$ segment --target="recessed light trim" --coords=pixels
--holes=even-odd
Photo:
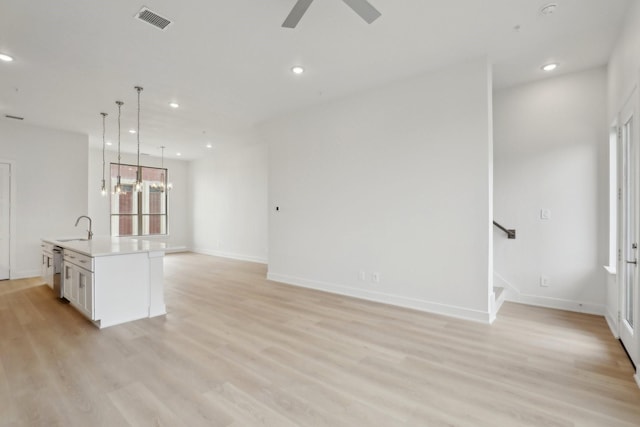
[[[550,63],[541,67],[542,70],[546,72],[550,72],[555,70],[558,66],[558,64],[556,63]]]
[[[178,155],[178,157],[182,155],[181,152],[177,152],[176,155],[177,157]]]
[[[305,71],[305,69],[301,66],[295,66],[291,68],[291,70],[294,74],[299,75],[304,73]]]
[[[136,134],[136,130],[134,129],[130,129],[129,132],[131,134]]]
[[[558,4],[556,3],[549,3],[541,7],[540,12],[541,15],[546,16],[552,15],[556,10],[558,8]]]
[[[210,143],[206,144],[206,148],[210,149],[211,147],[212,149],[212,145],[213,144]]]
[[[179,108],[180,105],[176,102],[170,102],[169,105],[170,107],[175,109]]]
[[[14,58],[6,54],[4,54],[0,53],[0,60],[6,62],[10,62],[14,61]]]
[[[108,146],[112,146],[113,145],[112,142],[106,142],[107,147]]]

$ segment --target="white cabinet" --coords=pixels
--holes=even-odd
[[[87,256],[64,248],[63,257],[64,261],[63,265],[64,283],[64,297],[69,300],[72,305],[90,319],[95,321],[94,312],[94,285],[93,258]]]
[[[103,328],[135,320],[167,314],[164,302],[163,275],[163,263],[165,244],[137,239],[98,237],[91,240],[73,239],[43,239],[43,253],[46,245],[51,247],[53,263],[43,256],[43,277],[48,274],[49,265],[62,265],[61,274],[54,273],[54,292],[60,282],[57,278],[62,280],[62,296],[69,301],[73,308],[81,312],[99,328]],[[53,249],[62,248],[62,263],[59,254]]]
[[[41,275],[43,279],[49,287],[53,288],[54,284],[54,277],[55,273],[54,268],[54,264],[53,245],[46,243],[41,244],[42,249],[41,258]]]

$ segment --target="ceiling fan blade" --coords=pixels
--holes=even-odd
[[[376,9],[366,0],[343,0],[349,7],[365,20],[369,25],[374,21],[381,16],[381,13]]]
[[[289,14],[282,25],[282,27],[289,28],[295,28],[298,23],[309,7],[313,0],[298,0]]]

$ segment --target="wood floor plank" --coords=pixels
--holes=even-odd
[[[98,330],[73,308],[58,301],[40,279],[0,282],[0,427],[53,425],[76,426],[149,425],[228,426],[435,427],[548,427],[630,427],[640,425],[640,390],[633,380],[633,368],[602,317],[505,303],[495,323],[489,326],[267,281],[265,265],[193,254],[176,254],[165,256],[165,297],[168,315]]]
[[[177,427],[186,425],[169,410],[166,407],[153,393],[148,390],[146,386],[138,382],[135,382],[118,390],[110,392],[107,396],[120,411],[130,426],[173,426]]]

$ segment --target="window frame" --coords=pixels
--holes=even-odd
[[[110,235],[113,237],[142,237],[165,236],[169,236],[169,216],[168,193],[167,185],[168,181],[168,169],[163,167],[146,166],[142,165],[138,166],[134,164],[117,163],[111,162],[109,170],[111,194],[109,206],[109,213]],[[143,195],[142,191],[137,193],[136,208],[137,212],[129,213],[114,213],[114,196],[113,189],[116,183],[114,177],[111,172],[114,167],[118,167],[123,168],[132,168],[137,171],[137,176],[143,177],[143,169],[150,169],[159,170],[164,172],[164,191],[162,191],[164,198],[164,213],[143,213],[144,207],[142,201]],[[137,217],[135,224],[136,233],[128,234],[114,234],[113,221],[114,217]],[[164,217],[164,233],[154,233],[142,234],[145,217]],[[129,187],[129,183],[121,185]]]

